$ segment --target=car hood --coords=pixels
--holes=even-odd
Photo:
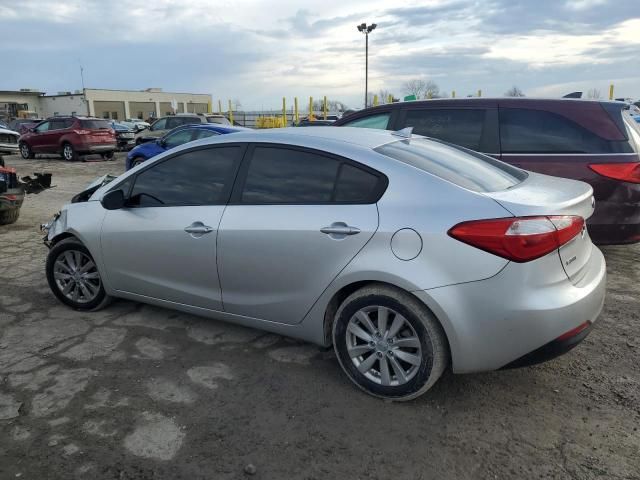
[[[0,134],[9,134],[17,137],[21,136],[16,132],[12,130],[1,128],[0,129]]]
[[[118,177],[116,175],[106,174],[95,179],[89,184],[82,191],[77,194],[72,198],[71,203],[77,203],[84,202],[88,201],[92,194],[96,191],[101,187],[110,183]]]

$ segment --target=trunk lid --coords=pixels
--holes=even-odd
[[[515,216],[558,215],[575,215],[583,217],[586,221],[593,213],[595,204],[592,187],[584,182],[555,177],[529,172],[528,178],[522,182],[506,190],[483,193],[496,201]],[[582,232],[560,248],[559,253],[560,260],[567,275],[573,283],[578,283],[586,273],[586,268],[593,246],[585,226]]]

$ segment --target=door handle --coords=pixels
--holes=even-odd
[[[335,222],[329,226],[321,228],[320,231],[325,234],[340,236],[344,236],[353,235],[360,233],[360,231],[357,227],[349,226],[343,222]]]
[[[184,231],[192,235],[191,236],[196,238],[209,233],[215,230],[211,227],[206,225],[199,221],[197,221],[184,228]]]

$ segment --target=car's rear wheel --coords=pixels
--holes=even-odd
[[[18,220],[19,216],[20,210],[19,208],[11,208],[13,209],[4,210],[0,211],[0,225],[6,225],[14,223]]]
[[[65,143],[62,147],[62,157],[67,161],[77,161],[78,159],[78,155],[73,146],[69,143]]]
[[[114,159],[114,152],[112,151],[108,152],[106,152],[101,154],[102,158],[107,160],[111,160]]]
[[[110,298],[106,294],[100,273],[88,249],[76,238],[67,238],[54,245],[47,256],[46,269],[47,280],[53,293],[60,301],[77,310],[97,310],[109,303]]]
[[[369,394],[382,398],[401,401],[416,398],[431,388],[440,377],[448,364],[449,355],[446,337],[442,328],[435,316],[416,298],[409,293],[384,285],[371,285],[358,290],[347,298],[337,311],[333,327],[333,343],[336,354],[343,369],[352,382]]]
[[[23,159],[33,159],[35,155],[27,143],[21,142],[19,146],[20,152]]]

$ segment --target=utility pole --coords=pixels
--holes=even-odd
[[[375,23],[368,26],[365,22],[357,26],[357,28],[361,33],[365,34],[365,87],[364,104],[364,108],[367,108],[368,96],[368,35],[378,26]]]

